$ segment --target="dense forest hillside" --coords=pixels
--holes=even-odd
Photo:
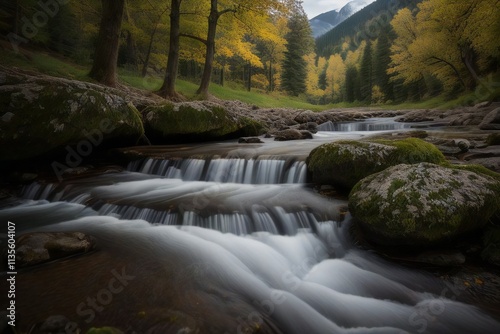
[[[308,99],[317,103],[342,102],[359,102],[365,104],[374,104],[422,100],[438,96],[448,99],[464,95],[473,95],[470,102],[495,98],[498,94],[498,87],[500,46],[500,42],[497,37],[500,30],[500,3],[481,0],[459,2],[446,0],[399,1],[377,0],[316,40],[317,57],[309,63]]]
[[[73,61],[90,66],[101,60],[99,48],[115,45],[100,37],[103,30],[116,29],[118,37],[116,65],[141,73],[142,77],[155,76],[173,78],[179,76],[200,83],[205,92],[208,81],[223,84],[227,81],[232,81],[263,92],[281,89],[281,80],[289,36],[295,33],[290,23],[294,17],[306,17],[299,2],[291,0],[254,1],[250,2],[232,1],[189,1],[175,0],[127,1],[90,0],[84,2],[20,0],[0,0],[0,32],[16,52],[22,47],[36,50],[54,52]],[[169,67],[169,58],[175,65]],[[114,18],[116,25],[110,27]],[[311,36],[309,44],[313,44]]]
[[[197,1],[170,0],[130,1],[91,0],[83,2],[22,0],[0,0],[0,32],[4,41],[15,52],[25,49],[51,53],[89,68],[89,79],[115,87],[117,67],[133,72],[145,79],[164,80],[157,94],[176,101],[184,98],[175,91],[176,78],[180,77],[199,85],[194,95],[205,99],[210,84],[233,85],[265,94],[272,92],[296,96],[315,104],[341,103],[376,104],[426,100],[437,96],[447,99],[474,95],[473,100],[493,99],[498,92],[500,48],[500,3],[486,0],[455,1],[449,0],[377,0],[356,13],[314,42],[311,28],[300,1],[290,0],[254,1],[250,2],[209,0]]]

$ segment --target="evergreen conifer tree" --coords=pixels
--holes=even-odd
[[[313,51],[314,45],[314,41],[308,19],[302,7],[300,2],[297,2],[288,23],[289,32],[285,37],[287,44],[287,49],[285,52],[285,58],[283,62],[282,89],[292,96],[297,96],[306,91],[307,65],[304,56]]]
[[[372,54],[372,48],[370,40],[368,40],[365,48],[363,54],[361,62],[359,76],[360,74],[360,87],[359,87],[361,95],[360,98],[363,102],[371,103],[372,97],[373,78]]]
[[[391,58],[390,57],[391,53],[390,49],[392,41],[391,38],[391,34],[393,34],[391,27],[389,25],[383,27],[380,34],[374,54],[373,65],[373,71],[374,85],[379,86],[380,90],[384,94],[385,100],[394,100],[393,83],[389,81],[390,77],[387,71],[391,62]]]

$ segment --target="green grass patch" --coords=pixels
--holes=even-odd
[[[471,106],[487,100],[500,101],[500,88],[496,88],[487,94],[483,88],[479,87],[476,92],[469,92],[453,99],[448,99],[444,96],[439,96],[416,102],[406,102],[398,104],[388,104],[378,105],[379,107],[390,110],[403,109],[441,109],[443,110],[466,106]]]
[[[470,93],[453,100],[447,100],[442,96],[418,102],[411,102],[398,104],[367,105],[362,102],[346,102],[324,105],[315,105],[308,102],[305,96],[291,97],[279,92],[268,93],[258,90],[247,91],[243,85],[233,82],[227,81],[224,87],[214,83],[210,85],[209,93],[217,98],[225,100],[237,100],[260,107],[273,108],[283,108],[306,109],[319,111],[336,108],[350,108],[369,107],[373,109],[431,109],[435,108],[448,109],[460,106],[473,104],[480,101],[475,93]],[[0,56],[2,65],[10,67],[18,67],[28,70],[37,71],[48,75],[90,82],[94,81],[87,76],[90,69],[90,64],[83,65],[75,63],[68,59],[44,52],[24,50],[18,53],[6,48]],[[149,91],[157,91],[161,86],[164,79],[161,75],[142,77],[138,71],[128,69],[118,68],[118,79],[122,84]],[[196,92],[199,83],[178,79],[176,85],[176,90],[189,99],[197,99]],[[493,96],[500,96],[500,89],[496,89]]]
[[[83,81],[91,81],[87,76],[88,71],[87,67],[78,65],[70,62],[68,60],[54,57],[48,54],[40,52],[30,52],[24,51],[21,53],[16,53],[12,51],[4,50],[1,56],[2,65],[10,67],[19,67],[28,70],[37,71],[51,76],[68,78],[71,79],[75,79]]]
[[[67,59],[61,58],[42,52],[34,52],[23,50],[19,54],[5,49],[0,58],[2,64],[9,67],[17,67],[57,77],[61,77],[89,82],[94,81],[87,76],[91,66],[84,66],[74,63]],[[325,110],[327,106],[319,106],[308,103],[304,98],[298,97],[290,97],[277,93],[265,93],[257,91],[247,91],[238,84],[227,82],[225,87],[212,83],[208,92],[216,97],[225,100],[237,100],[260,107],[309,109],[315,111]],[[153,76],[149,75],[144,78],[138,72],[128,69],[118,68],[118,80],[123,84],[149,91],[156,91],[161,87],[163,80],[162,76]],[[178,79],[176,83],[176,90],[185,96],[189,99],[195,99],[198,84],[186,80]]]

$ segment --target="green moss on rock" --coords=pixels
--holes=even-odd
[[[459,235],[481,228],[487,224],[490,218],[500,207],[500,182],[491,177],[466,170],[445,167],[427,163],[412,165],[404,164],[395,166],[361,180],[352,190],[349,196],[349,210],[366,233],[366,237],[377,243],[406,246],[427,246],[452,240]]]
[[[489,146],[494,145],[500,145],[500,133],[493,133],[495,134],[491,134],[487,137],[486,142]]]
[[[396,147],[396,150],[389,155],[387,161],[391,166],[394,165],[403,163],[410,164],[425,162],[440,164],[445,163],[446,159],[440,150],[432,144],[417,138],[409,138],[402,140],[377,140],[373,142],[376,143],[389,146]]]
[[[133,144],[144,132],[140,115],[136,108],[121,97],[99,86],[80,82],[61,79],[36,79],[38,80],[20,84],[0,85],[0,107],[2,111],[0,123],[0,160],[16,160],[36,157],[66,146],[76,144],[83,140],[88,140],[86,135],[100,133],[103,137],[101,142],[115,141],[125,145]]]
[[[312,176],[312,182],[319,184],[327,184],[350,190],[355,184],[365,177],[383,170],[391,166],[403,163],[412,163],[427,162],[440,164],[446,161],[442,153],[433,145],[417,138],[408,138],[403,140],[347,141],[341,141],[325,144],[316,148],[312,151],[307,159],[307,163],[308,169]]]
[[[221,106],[214,103],[206,102],[190,102],[175,104],[169,103],[159,106],[150,107],[146,112],[146,130],[150,137],[166,141],[174,139],[182,140],[211,140],[241,136],[254,136],[263,133],[263,125],[258,122],[248,118],[234,115]]]
[[[500,174],[493,171],[481,165],[472,164],[470,165],[453,165],[449,167],[458,170],[465,170],[473,172],[477,174],[484,175],[494,178],[498,181],[500,182]]]

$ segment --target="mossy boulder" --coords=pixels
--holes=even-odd
[[[486,142],[489,146],[494,145],[500,145],[500,133],[493,133],[488,136]]]
[[[216,140],[260,135],[264,130],[264,126],[260,123],[252,119],[234,114],[222,106],[216,103],[207,101],[200,101],[198,102],[168,103],[158,106],[152,106],[145,111],[145,126],[148,137],[158,143],[167,142],[201,141],[208,140]]]
[[[0,161],[28,159],[63,150],[67,145],[76,146],[86,140],[85,152],[92,150],[97,146],[107,146],[111,144],[117,146],[134,144],[144,133],[141,117],[137,109],[122,96],[119,91],[93,84],[76,81],[44,76],[40,77],[25,75],[3,75],[0,71]]]
[[[409,138],[402,140],[347,141],[340,141],[322,145],[312,150],[306,162],[314,184],[330,185],[349,190],[361,179],[395,165],[405,163],[414,164],[412,163],[427,162],[440,164],[446,161],[442,153],[433,145],[417,138]]]
[[[422,163],[413,165],[403,164],[395,166],[361,180],[352,190],[349,196],[349,210],[370,241],[385,245],[416,246],[421,247],[446,243],[461,235],[484,227],[492,216],[500,207],[500,182],[494,177],[461,168],[445,167],[428,163]]]

